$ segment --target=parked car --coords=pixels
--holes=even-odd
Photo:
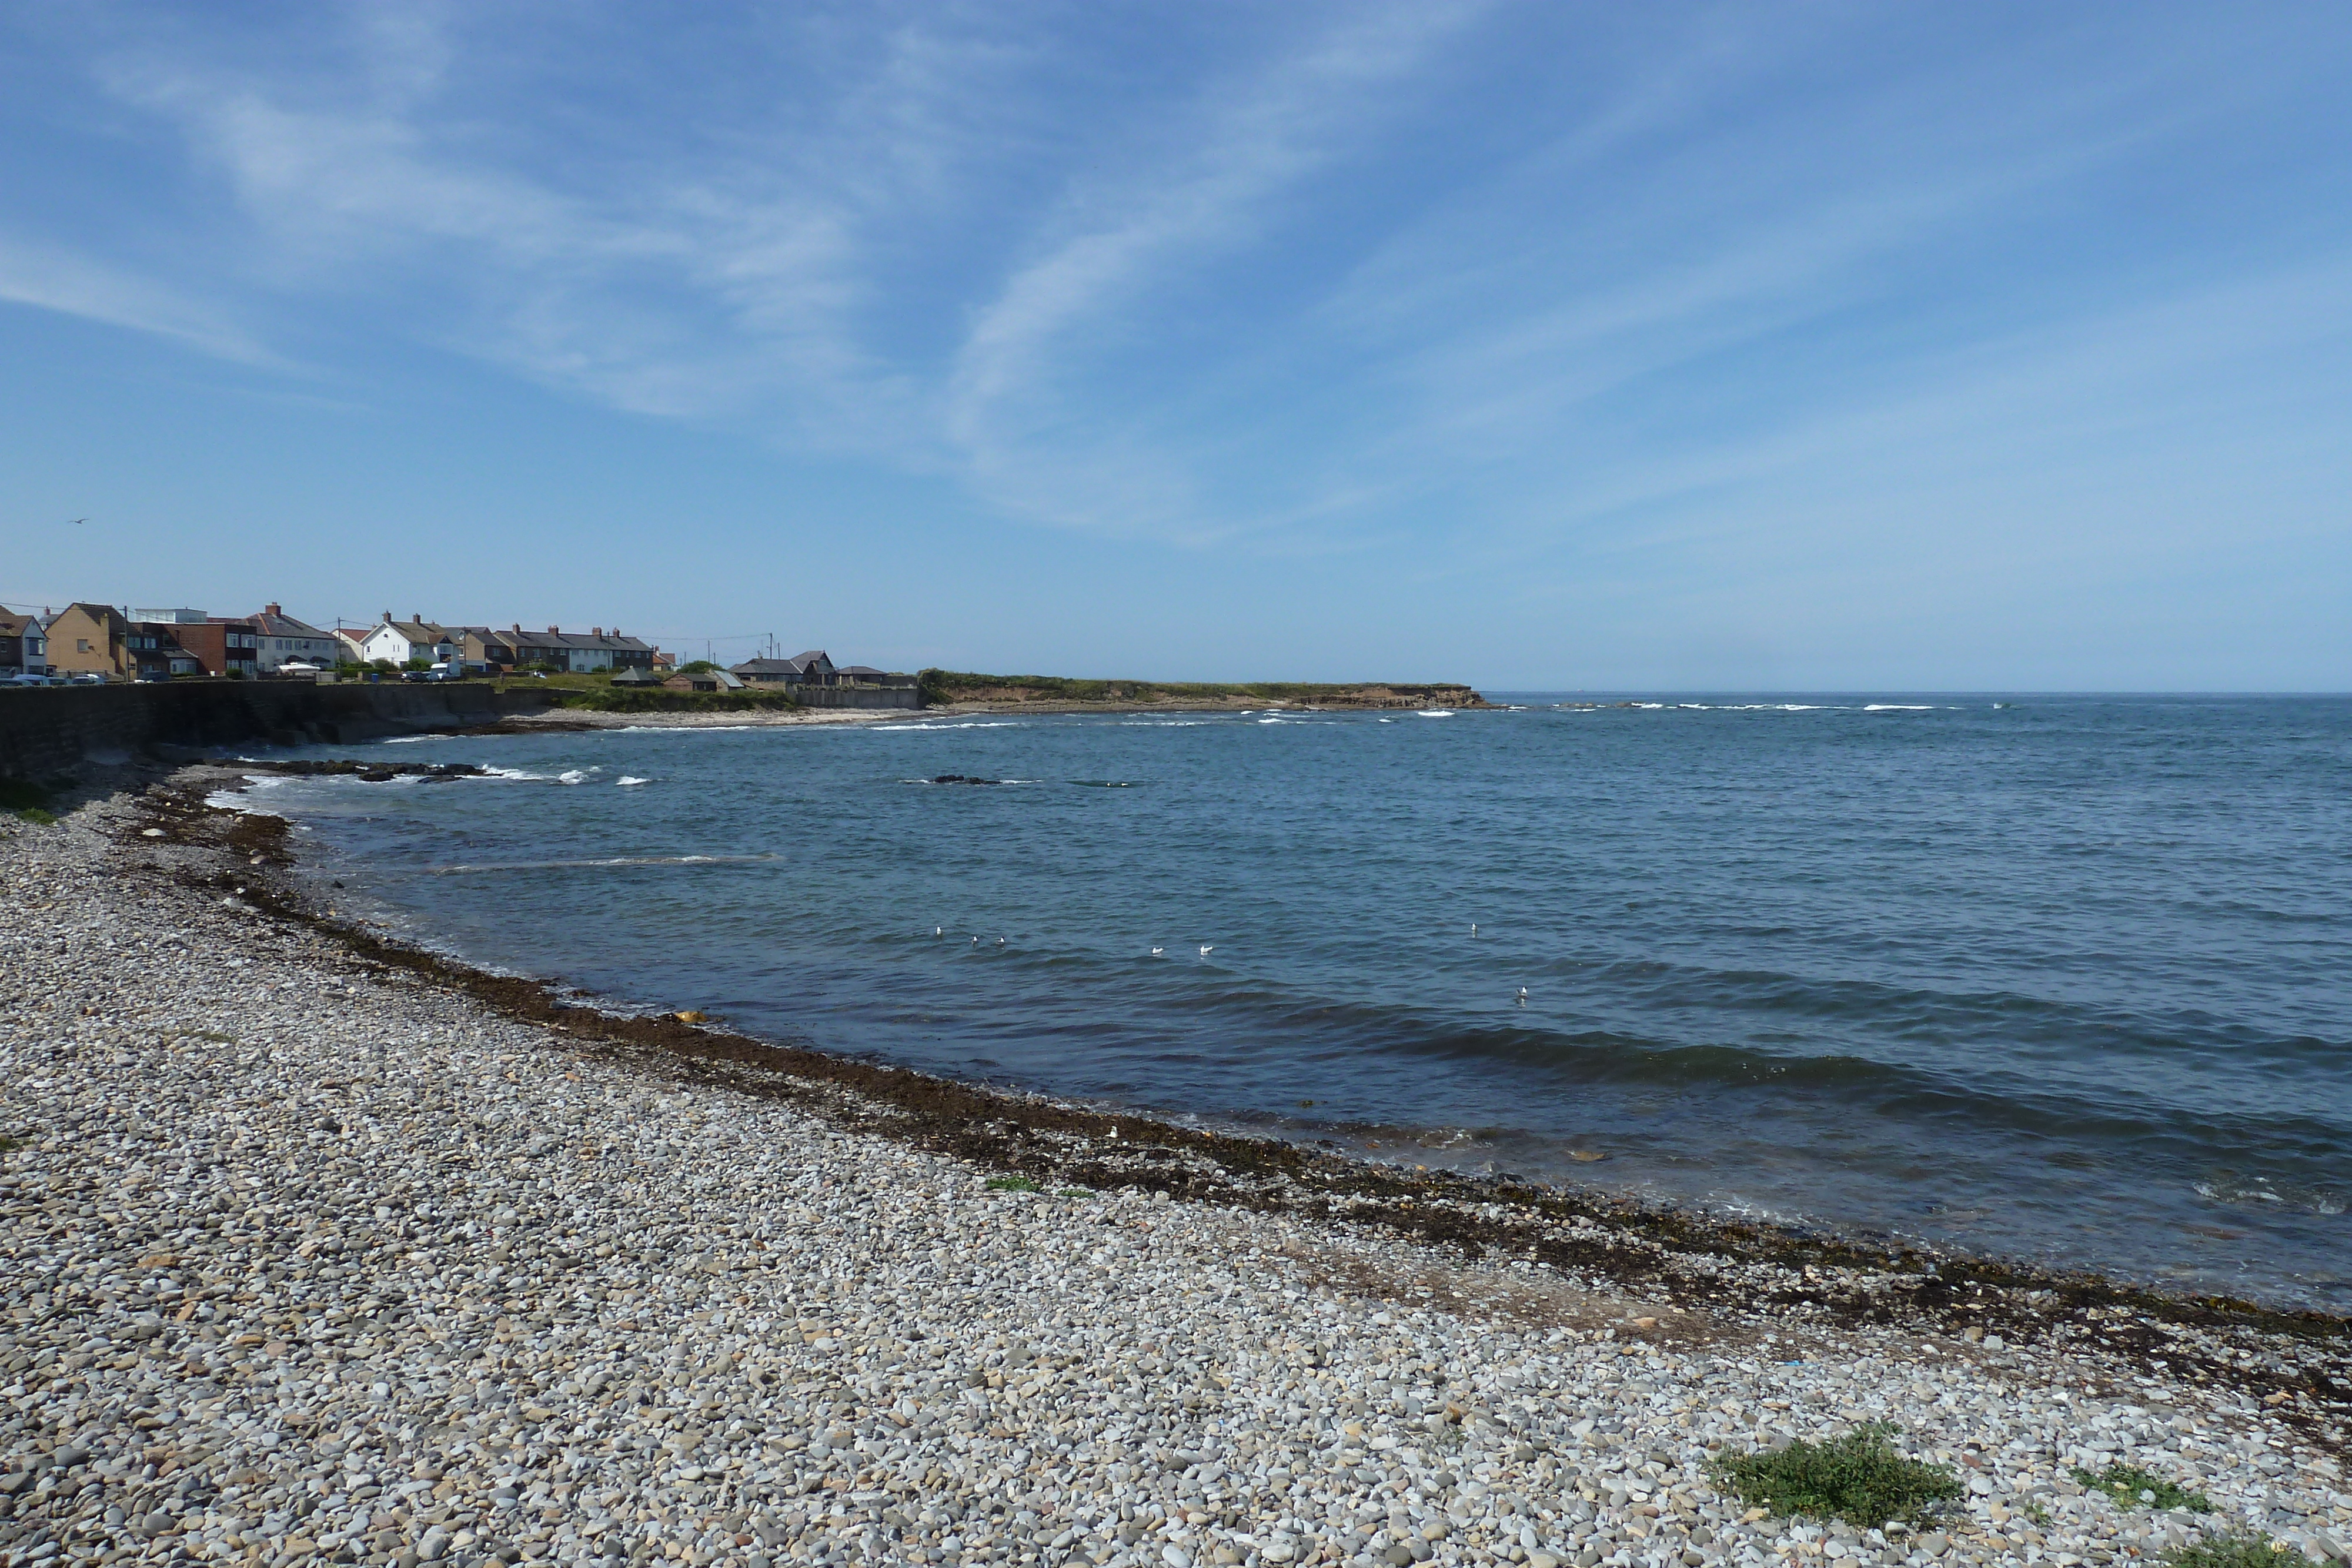
[[[62,683],[53,682],[52,678],[45,674],[26,672],[0,674],[0,685],[42,686]]]

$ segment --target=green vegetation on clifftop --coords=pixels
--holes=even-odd
[[[1478,694],[1462,683],[1371,683],[1340,684],[1289,683],[1171,683],[1113,679],[1081,679],[1025,674],[1005,675],[926,669],[918,677],[926,706],[956,703],[1158,704],[1280,703],[1341,706],[1485,706]]]

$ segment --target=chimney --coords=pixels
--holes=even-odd
[[[390,622],[392,619],[389,610],[387,609],[382,612],[382,621],[386,623]]]
[[[601,626],[592,626],[592,635],[601,638],[604,634]]]
[[[271,616],[279,616],[283,614],[280,605],[275,601],[265,605],[265,613]]]
[[[412,622],[422,623],[421,612],[413,612],[411,619]]]
[[[519,635],[522,632],[519,622],[513,623],[512,630],[515,634]]]
[[[560,628],[554,625],[551,625],[547,629],[550,635],[560,634]]]

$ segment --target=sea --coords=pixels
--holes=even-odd
[[[432,737],[289,753],[482,765],[489,776],[452,781],[265,777],[247,800],[299,825],[307,867],[343,908],[477,965],[545,977],[623,1009],[703,1010],[749,1035],[1412,1166],[1498,1174],[1697,1210],[2335,1312],[2352,1302],[2352,698],[1974,695],[1654,697],[1490,693],[1497,710],[907,715],[853,724]]]

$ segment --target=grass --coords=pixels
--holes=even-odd
[[[0,1154],[10,1153],[27,1145],[30,1139],[0,1134]]]
[[[1013,1175],[992,1178],[984,1184],[989,1190],[1013,1192],[1038,1192],[1041,1186],[1034,1179],[1025,1176]]]
[[[2084,1488],[2104,1492],[2126,1506],[2145,1506],[2161,1510],[2184,1509],[2200,1513],[2211,1513],[2213,1505],[2203,1494],[2189,1491],[2137,1467],[2116,1463],[2098,1475],[2078,1467],[2071,1473]]]
[[[1894,1427],[1872,1422],[1843,1437],[1818,1444],[1798,1440],[1783,1450],[1721,1457],[1709,1467],[1718,1483],[1751,1506],[1765,1507],[1785,1517],[1837,1518],[1864,1528],[1893,1521],[1921,1522],[1939,1506],[1963,1494],[1958,1476],[1948,1469],[1906,1458],[1893,1447]]]
[[[58,819],[47,808],[52,799],[49,791],[25,780],[0,779],[0,809],[31,823],[43,826],[54,823]]]
[[[677,691],[661,687],[604,687],[555,688],[549,693],[562,707],[617,713],[790,710],[799,706],[791,695],[776,691],[707,692]]]
[[[2226,1532],[2171,1551],[2159,1560],[2169,1568],[2280,1568],[2281,1564],[2307,1563],[2309,1559],[2284,1542],[2273,1542],[2263,1535]]]
[[[992,692],[1017,691],[1027,700],[1099,702],[1211,701],[1236,697],[1273,700],[1310,701],[1344,696],[1381,683],[1325,684],[1290,683],[1218,684],[1207,683],[1164,683],[1111,679],[1079,679],[1035,675],[1003,675],[926,669],[917,678],[925,705],[944,704]],[[1468,689],[1461,683],[1405,683],[1391,685],[1398,693],[1463,693]]]

